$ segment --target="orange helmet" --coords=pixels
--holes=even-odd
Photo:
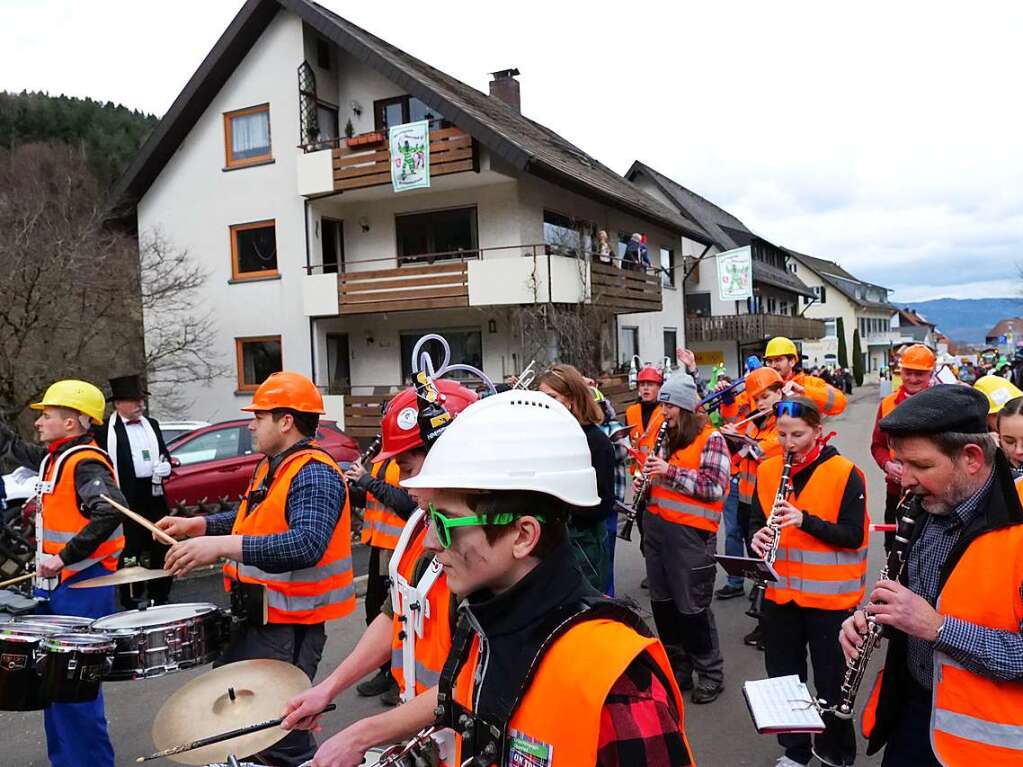
[[[936,362],[935,354],[923,344],[913,344],[903,353],[900,359],[900,367],[912,370],[926,371],[929,372],[934,370]]]
[[[415,387],[410,387],[396,395],[389,401],[381,426],[382,442],[380,453],[375,457],[374,461],[386,460],[404,452],[424,446],[418,420],[419,412],[417,391]],[[434,381],[441,395],[441,404],[453,417],[478,400],[478,395],[453,380],[443,379]]]
[[[651,365],[647,365],[640,370],[637,377],[637,382],[652,382],[658,384],[663,384],[663,377],[660,371],[655,367]]]
[[[745,379],[745,391],[750,399],[754,399],[775,384],[782,385],[784,382],[780,374],[774,369],[770,367],[762,367],[748,373]]]
[[[251,405],[241,408],[245,412],[268,411],[279,409],[289,409],[299,412],[321,414],[325,413],[322,396],[312,381],[299,373],[284,371],[271,374],[255,391]]]

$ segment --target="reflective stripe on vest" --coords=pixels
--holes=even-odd
[[[432,688],[438,684],[440,677],[440,671],[428,668],[419,661],[417,659],[414,664],[416,679],[415,677],[416,687],[422,686],[426,689]],[[391,669],[403,669],[403,652],[402,648],[392,648],[391,661]]]
[[[807,578],[780,576],[777,582],[768,585],[776,590],[787,590],[801,592],[805,594],[824,595],[846,595],[855,593],[857,604],[860,597],[860,592],[865,587],[866,577],[858,579],[843,581],[812,580]]]
[[[1012,749],[1022,751],[1014,758],[1023,760],[1023,725],[1009,725],[990,722],[975,717],[944,710],[937,710],[934,715],[932,725],[934,729],[966,740],[979,742],[989,746]]]
[[[647,511],[670,522],[684,525],[711,532],[717,532],[725,503],[725,496],[713,502],[706,502],[681,493],[668,486],[659,478],[654,481],[651,491]],[[669,464],[685,469],[695,470],[699,468],[704,447],[711,436],[717,432],[708,424],[696,437],[691,444],[675,452],[670,458]]]
[[[403,519],[387,506],[380,502],[372,493],[367,491],[366,496],[366,505],[361,540],[363,544],[394,551],[405,523]],[[374,463],[371,468],[372,477],[379,478],[383,466],[383,482],[397,488],[400,480],[400,468],[393,459]]]

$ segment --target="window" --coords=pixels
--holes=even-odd
[[[773,297],[769,296],[767,299],[767,314],[775,314],[777,311],[777,300]]]
[[[230,426],[205,432],[171,450],[171,455],[183,465],[234,458],[251,454],[251,436],[246,427]]]
[[[275,225],[275,220],[262,221],[230,226],[232,261],[232,278],[238,280],[271,277],[278,276]]]
[[[235,168],[272,161],[269,104],[261,105],[224,114],[226,164],[227,168]]]
[[[823,319],[824,325],[824,336],[830,338],[837,337],[837,318],[832,317]]]
[[[430,129],[439,129],[451,126],[440,113],[414,96],[406,95],[387,99],[379,100],[374,103],[375,126],[376,130],[385,131],[390,127],[410,122],[424,120],[430,121]]]
[[[813,294],[813,298],[806,296],[803,297],[803,302],[804,306],[812,303],[821,305],[826,303],[826,291],[824,286],[812,286],[811,290]]]
[[[577,220],[556,212],[543,210],[543,224],[544,242],[555,254],[578,256],[593,252],[596,235],[595,225],[583,220]]]
[[[662,281],[662,286],[666,288],[674,288],[676,283],[675,280],[675,255],[673,249],[660,248],[660,261]]]
[[[621,329],[621,339],[620,350],[623,361],[627,363],[635,356],[639,355],[639,331],[638,327],[623,326]]]
[[[330,45],[327,41],[321,38],[317,38],[316,43],[316,52],[317,66],[322,69],[330,71],[331,67]]]
[[[348,334],[327,333],[326,338],[327,366],[328,374],[328,391],[332,394],[350,394],[351,390],[350,359],[349,338]]]
[[[339,125],[338,108],[323,101],[317,101],[317,120],[318,134],[316,138],[318,142],[324,142],[339,138]]]
[[[788,268],[790,272],[794,274],[798,273],[797,262],[793,261],[788,264]]]
[[[450,258],[457,259],[465,255],[475,254],[477,247],[477,225],[476,208],[470,207],[396,216],[397,249],[399,258],[399,265],[421,262],[431,263],[438,259]]]
[[[271,373],[282,371],[282,352],[280,336],[236,338],[236,349],[238,384],[238,391],[254,391]]]
[[[700,317],[709,317],[711,314],[711,296],[709,292],[703,293],[693,293],[685,295],[685,304],[687,317],[699,318]]]
[[[343,222],[324,218],[321,222],[321,237],[323,273],[338,273],[339,269],[343,271],[344,265],[344,249]]]
[[[664,352],[664,356],[673,362],[676,360],[676,349],[678,348],[677,337],[677,329],[671,328],[665,328],[663,332]]]
[[[435,332],[443,336],[448,342],[451,352],[451,363],[455,364],[459,363],[474,366],[481,370],[483,366],[482,349],[482,332],[478,329],[445,329],[438,329],[406,332],[402,332],[400,338],[403,381],[410,382],[412,377],[411,358],[413,350],[418,340],[427,333]],[[443,350],[437,341],[429,341],[421,348],[420,353],[427,352],[438,365],[443,359]],[[473,376],[463,371],[453,371],[453,377],[465,380],[476,380]]]

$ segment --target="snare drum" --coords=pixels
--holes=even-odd
[[[90,627],[93,632],[111,635],[117,646],[112,669],[107,679],[113,681],[141,679],[153,677],[211,662],[217,658],[229,639],[229,620],[215,605],[207,603],[189,603],[157,606],[142,610],[126,611],[95,620]]]
[[[87,633],[94,619],[74,616],[37,614],[19,616],[13,619],[12,623],[52,626],[63,632],[76,633]]]
[[[37,665],[43,695],[53,703],[79,703],[95,700],[99,693],[102,680],[110,672],[116,647],[113,637],[92,633],[55,634],[40,641]]]
[[[48,707],[49,701],[42,692],[41,681],[37,671],[36,662],[41,641],[58,630],[53,627],[38,626],[10,623],[0,626],[0,711],[32,711]]]

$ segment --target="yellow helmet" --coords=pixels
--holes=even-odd
[[[85,381],[69,379],[55,382],[46,391],[41,401],[30,405],[33,410],[42,410],[47,406],[69,408],[80,412],[88,416],[97,424],[102,423],[104,415],[105,403],[105,397],[99,388]]]
[[[973,387],[985,394],[989,402],[989,415],[998,413],[1009,400],[1023,396],[1023,392],[1009,381],[999,376],[991,375],[986,375],[977,380]]]
[[[765,358],[785,356],[793,356],[798,358],[799,354],[793,341],[788,338],[779,336],[772,338],[768,343],[764,355]]]

